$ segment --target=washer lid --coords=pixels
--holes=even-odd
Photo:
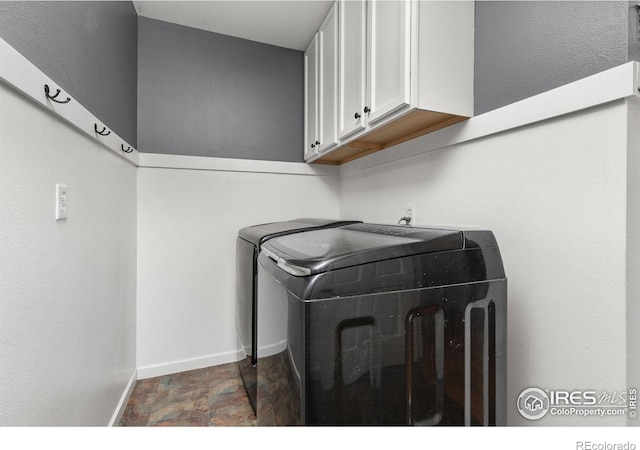
[[[267,240],[271,238],[296,232],[301,231],[325,227],[334,227],[356,223],[360,223],[357,221],[347,220],[343,221],[332,219],[310,218],[300,218],[289,221],[275,222],[255,225],[239,229],[238,236],[247,241],[259,246]]]
[[[352,266],[412,255],[444,251],[457,250],[464,248],[463,232],[456,230],[447,230],[371,224],[358,224],[345,227],[310,231],[271,239],[262,246],[262,251],[273,260],[284,270],[295,276],[305,276]]]

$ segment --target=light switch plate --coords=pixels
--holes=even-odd
[[[68,185],[56,184],[56,203],[55,216],[56,220],[64,220],[67,218],[68,208]]]

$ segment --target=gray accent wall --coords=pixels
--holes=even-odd
[[[247,159],[299,162],[303,161],[304,77],[303,52],[273,46],[147,18],[139,16],[138,117],[138,150],[142,152]]]
[[[635,6],[640,6],[640,1],[628,1],[629,14],[628,27],[628,61],[640,61],[640,32],[639,9]]]
[[[103,122],[108,127],[132,145],[137,146],[137,15],[131,2],[126,1],[0,1],[0,36]]]
[[[614,1],[477,1],[476,7],[475,62],[475,111],[477,115],[617,66],[638,57],[638,47],[630,41],[634,38],[633,31],[629,27],[637,2]]]

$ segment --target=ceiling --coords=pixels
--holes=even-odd
[[[176,1],[134,0],[133,3],[138,15],[164,21],[282,47],[304,51],[310,42],[334,1],[298,0],[273,1],[269,0],[242,0]]]

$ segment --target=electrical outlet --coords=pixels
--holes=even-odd
[[[67,218],[68,208],[68,186],[60,184],[56,184],[56,199],[55,220],[64,220]]]
[[[411,204],[406,206],[405,210],[405,217],[407,217],[411,219],[409,223],[411,225],[415,225],[416,223],[416,216],[415,205]]]

